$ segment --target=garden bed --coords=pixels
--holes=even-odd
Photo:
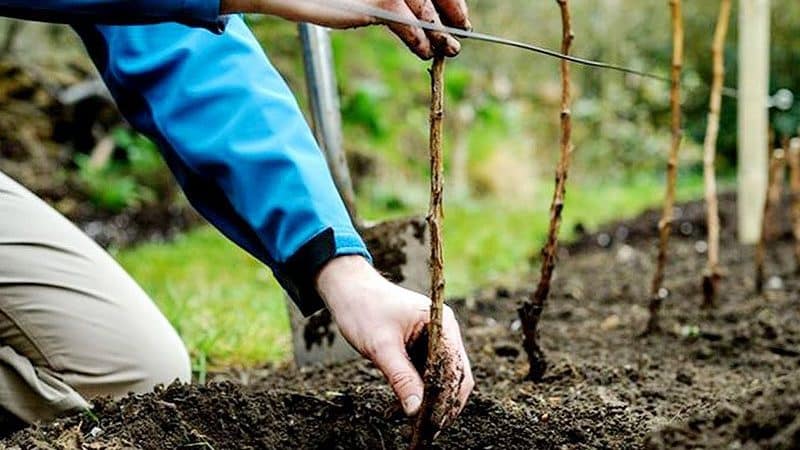
[[[477,381],[477,389],[461,418],[436,441],[439,448],[502,449],[559,448],[800,448],[800,278],[796,277],[788,222],[777,230],[780,238],[770,245],[767,270],[770,277],[765,295],[753,295],[753,248],[736,243],[732,229],[735,213],[731,195],[721,201],[723,224],[722,262],[727,271],[718,308],[708,317],[701,310],[701,275],[705,264],[702,203],[683,204],[672,243],[665,287],[671,291],[662,311],[665,333],[639,338],[645,325],[648,283],[652,268],[658,215],[651,213],[603,228],[599,233],[584,236],[562,251],[550,304],[542,324],[542,338],[553,365],[541,384],[522,381],[527,367],[521,348],[515,308],[531,289],[490,288],[451,303],[461,318]],[[378,372],[364,361],[329,367],[306,368],[274,367],[216,374],[206,386],[170,386],[155,393],[116,401],[99,400],[93,416],[81,414],[25,430],[0,443],[0,448],[184,448],[301,448],[384,449],[405,448],[411,430]]]

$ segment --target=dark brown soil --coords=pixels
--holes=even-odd
[[[640,339],[646,320],[647,287],[651,274],[657,213],[605,228],[602,233],[613,235],[611,244],[598,235],[587,236],[565,250],[557,270],[551,301],[542,322],[542,342],[551,360],[551,368],[542,383],[523,382],[527,367],[521,349],[516,307],[529,291],[492,288],[451,302],[461,317],[479,388],[460,419],[437,439],[439,448],[499,449],[564,448],[800,448],[800,279],[795,276],[791,240],[785,238],[788,223],[778,233],[784,237],[770,246],[768,289],[763,296],[753,294],[753,249],[737,244],[730,229],[735,217],[733,201],[727,196],[722,203],[725,225],[722,261],[728,275],[722,280],[720,304],[711,316],[701,312],[701,277],[703,270],[702,216],[700,203],[684,205],[681,226],[677,226],[665,286],[671,291],[663,310],[664,333]],[[282,367],[230,372],[214,377],[220,383],[203,386],[173,386],[150,395],[133,397],[117,402],[99,401],[93,418],[82,414],[46,426],[28,429],[4,442],[22,448],[191,448],[237,449],[248,448],[298,448],[389,449],[406,447],[410,430],[378,372],[364,361],[337,366],[297,369]]]

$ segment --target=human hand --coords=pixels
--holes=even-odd
[[[338,0],[328,3],[323,0],[221,0],[221,13],[256,13],[274,15],[298,22],[308,22],[332,28],[351,28],[384,23],[380,19],[347,10],[347,4],[362,4],[369,7],[382,9],[408,19],[414,19],[439,25],[445,25],[465,29],[471,29],[465,0]],[[446,56],[456,56],[460,50],[460,43],[449,34],[421,29],[401,24],[385,23],[416,55],[423,59],[430,59],[438,49]]]
[[[420,406],[424,388],[422,379],[409,358],[407,349],[419,338],[429,320],[431,299],[400,287],[388,281],[375,271],[362,256],[346,256],[333,259],[321,270],[317,278],[318,291],[328,306],[343,336],[361,354],[372,361],[383,374],[399,399],[406,414],[410,416],[416,415]],[[454,314],[450,308],[444,307],[442,334],[447,355],[447,373],[452,379],[462,381],[446,387],[452,391],[444,393],[443,398],[458,398],[458,403],[438,405],[440,410],[434,411],[434,421],[443,428],[450,424],[462,410],[474,386],[473,376]]]

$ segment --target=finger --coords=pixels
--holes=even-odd
[[[403,407],[405,413],[409,416],[416,415],[422,402],[424,388],[422,380],[410,361],[402,343],[397,343],[378,349],[374,357],[373,361],[378,368],[383,373]]]
[[[475,383],[469,359],[463,345],[460,345],[459,352],[463,366],[464,379],[461,384],[458,397],[460,402],[458,414],[462,412],[475,386]],[[459,333],[459,340],[460,338],[460,331]],[[460,339],[458,342],[461,343]]]
[[[423,60],[427,60],[433,58],[433,50],[430,41],[422,29],[418,27],[412,27],[407,25],[390,22],[387,25],[393,33],[397,35],[409,48],[410,50]],[[397,0],[390,3],[390,11],[395,13],[409,20],[416,20],[417,18],[409,8],[405,1]]]
[[[425,31],[428,37],[436,50],[442,52],[445,56],[452,57],[457,55],[460,50],[460,43],[449,34],[435,31]],[[440,18],[431,0],[405,0],[410,10],[416,15],[419,20],[431,23],[438,26],[442,25]]]
[[[451,311],[447,310],[444,318],[443,329],[445,340],[447,342],[449,354],[449,368],[453,380],[457,380],[451,388],[454,391],[453,395],[456,400],[449,405],[449,410],[442,412],[441,427],[446,428],[457,418],[465,406],[470,394],[474,387],[474,381],[470,364],[463,343],[459,327]]]
[[[436,9],[438,10],[445,25],[460,28],[471,31],[472,27],[468,17],[468,9],[465,0],[434,0]]]

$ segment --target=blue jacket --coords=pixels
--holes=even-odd
[[[240,16],[219,17],[219,0],[0,0],[0,15],[71,24],[80,35],[122,113],[134,127],[158,143],[165,160],[195,208],[230,239],[270,267],[279,281],[305,315],[324,307],[313,282],[320,267],[335,256],[353,254],[370,258],[344,207],[321,152],[289,88],[271,64]],[[143,25],[126,25],[166,21],[181,22]]]

